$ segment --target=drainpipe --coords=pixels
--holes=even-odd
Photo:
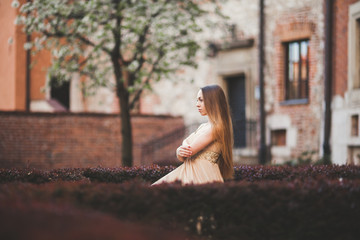
[[[31,84],[30,74],[31,54],[31,50],[29,49],[27,50],[26,51],[26,88],[26,93],[25,106],[25,110],[26,112],[30,112],[30,82]],[[26,34],[26,41],[29,42],[31,41],[31,36],[30,34]],[[27,0],[27,2],[31,2],[31,0]]]
[[[265,63],[264,65],[265,60],[264,45],[264,26],[265,22],[264,15],[264,0],[259,0],[260,4],[260,8],[259,29],[259,80],[260,102],[260,138],[259,161],[260,164],[265,164],[266,162],[266,148],[265,121],[266,115],[264,105],[265,100],[264,91],[264,69]]]
[[[30,112],[30,72],[31,56],[31,52],[30,50],[26,50],[26,97],[25,102],[26,100],[25,109],[26,112]],[[28,33],[26,36],[26,41],[29,42],[31,41],[31,37]]]
[[[325,0],[325,55],[324,78],[324,94],[325,108],[324,131],[323,154],[324,164],[331,164],[331,150],[329,140],[330,142],[331,128],[331,108],[332,86],[332,39],[333,17],[333,0]]]

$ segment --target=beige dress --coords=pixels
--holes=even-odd
[[[160,183],[168,182],[181,181],[183,185],[188,184],[201,184],[215,182],[224,182],[219,167],[217,163],[220,157],[220,145],[218,142],[214,141],[193,156],[184,160],[184,163],[177,168],[154,183],[152,185],[162,184]],[[190,145],[198,134],[202,134],[209,125],[209,123],[199,125],[201,126],[198,129],[183,141],[183,145]]]

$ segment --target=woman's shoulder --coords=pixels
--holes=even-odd
[[[212,127],[210,123],[208,122],[204,123],[200,124],[201,125],[197,128],[196,132],[201,131],[199,130],[204,131],[211,131]]]
[[[211,124],[209,123],[204,123],[202,124],[201,124],[195,132],[195,135],[211,135],[213,134],[213,130]]]

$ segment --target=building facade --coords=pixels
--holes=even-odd
[[[334,4],[333,58],[333,87],[332,110],[332,136],[331,140],[332,152],[332,162],[338,164],[360,164],[360,140],[359,127],[360,105],[360,1],[350,0],[337,0]]]
[[[119,112],[117,101],[113,92],[106,88],[102,88],[94,95],[85,97],[82,93],[82,87],[80,77],[74,77],[70,83],[67,83],[57,88],[50,88],[48,85],[50,80],[47,75],[47,69],[50,65],[51,61],[51,55],[49,51],[44,50],[34,55],[24,49],[24,44],[35,36],[26,36],[23,31],[23,26],[15,25],[16,18],[19,13],[19,8],[12,7],[13,0],[2,0],[0,3],[0,20],[3,29],[0,36],[0,51],[2,55],[0,62],[0,110],[15,111],[50,112],[88,112],[111,113]],[[26,3],[26,0],[19,0],[20,5]]]
[[[265,81],[266,143],[272,164],[283,163],[294,159],[306,152],[311,152],[314,159],[320,157],[322,142],[323,123],[324,51],[324,1],[290,1],[266,0],[264,8],[265,12],[265,60],[264,77]],[[200,61],[200,69],[186,74],[194,78],[194,84],[182,83],[173,84],[167,83],[159,83],[155,89],[160,89],[156,93],[160,100],[161,104],[153,106],[153,112],[179,114],[185,117],[186,122],[202,121],[190,110],[194,105],[194,98],[199,88],[207,84],[220,84],[227,93],[233,116],[235,144],[234,151],[235,159],[241,163],[256,162],[259,142],[259,56],[259,1],[227,1],[223,7],[224,13],[229,16],[232,29],[227,35],[215,39],[207,38],[215,44],[209,45],[210,50],[216,50],[212,57],[203,57]],[[164,99],[172,99],[164,104]]]
[[[264,0],[265,23],[264,28],[265,39],[264,48],[265,58],[264,77],[266,141],[270,163],[279,164],[294,160],[307,153],[312,160],[320,159],[323,155],[324,131],[330,131],[332,153],[331,158],[333,163],[342,164],[350,163],[359,164],[360,144],[359,128],[360,102],[360,29],[360,0],[306,0],[300,1],[290,0]],[[153,92],[144,92],[137,110],[141,114],[182,116],[189,129],[207,120],[198,114],[195,106],[197,90],[208,84],[218,84],[223,87],[230,103],[233,117],[235,142],[234,153],[236,163],[256,163],[260,139],[259,112],[260,87],[259,82],[259,23],[260,1],[236,0],[228,0],[222,4],[222,12],[229,17],[225,24],[216,26],[199,36],[202,45],[207,51],[198,53],[198,69],[182,69],[171,79],[165,79],[153,85]],[[44,52],[40,55],[27,57],[27,52],[22,49],[27,37],[13,24],[18,10],[10,8],[12,0],[5,0],[0,3],[0,20],[5,29],[0,37],[0,51],[4,57],[0,66],[0,110],[58,111],[115,113],[119,111],[116,98],[113,93],[106,89],[102,89],[94,96],[85,98],[81,92],[80,79],[75,77],[70,84],[59,89],[43,88],[47,84],[46,69],[50,61],[49,52]],[[325,78],[324,74],[325,62],[325,7],[327,2],[332,2],[332,65],[331,130],[325,129]],[[37,62],[32,69],[26,69],[27,64]]]
[[[265,10],[265,40],[265,99],[267,144],[270,148],[272,163],[282,163],[286,161],[293,160],[305,153],[314,152],[314,157],[318,159],[322,144],[321,136],[322,132],[323,110],[324,62],[324,18],[323,1],[266,1]]]

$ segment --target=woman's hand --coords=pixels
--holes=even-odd
[[[181,145],[182,146],[178,147],[177,151],[177,155],[182,158],[186,158],[191,157],[192,153],[192,150],[190,146],[188,144],[187,146]]]

